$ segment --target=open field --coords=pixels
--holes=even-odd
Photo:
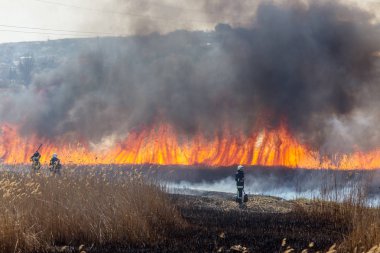
[[[287,200],[282,198],[262,195],[251,195],[248,204],[240,209],[234,201],[234,194],[186,189],[182,189],[182,193],[166,193],[164,187],[156,184],[159,177],[148,176],[137,169],[117,167],[95,167],[91,168],[77,167],[64,168],[62,176],[50,175],[45,171],[37,174],[29,173],[27,167],[5,168],[0,174],[0,252],[79,252],[79,248],[87,252],[285,252],[289,247],[300,253],[304,248],[309,252],[326,252],[335,243],[338,252],[368,252],[371,247],[380,243],[380,209],[367,206],[367,194],[358,184],[349,191],[342,191],[335,185],[337,191],[326,190],[326,185],[320,188],[322,199],[309,200],[305,199]],[[331,201],[338,197],[340,203]]]

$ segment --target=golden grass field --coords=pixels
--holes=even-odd
[[[67,171],[61,176],[55,176],[39,174],[18,174],[10,172],[3,172],[0,176],[0,252],[41,252],[58,245],[94,245],[142,244],[153,243],[165,235],[166,230],[172,227],[181,225],[181,220],[176,210],[168,201],[161,189],[153,184],[145,183],[138,174],[130,172],[126,173],[120,172],[116,175],[110,176],[100,171],[81,174]]]

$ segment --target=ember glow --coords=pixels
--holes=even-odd
[[[321,155],[296,141],[283,126],[276,130],[265,130],[247,137],[242,134],[237,136],[229,134],[227,130],[222,136],[216,136],[210,139],[199,134],[193,137],[178,136],[173,128],[164,123],[155,128],[130,133],[125,140],[106,151],[97,151],[90,147],[89,143],[85,141],[79,141],[75,143],[67,143],[63,140],[53,143],[48,140],[39,139],[35,136],[26,138],[18,134],[17,127],[5,126],[1,127],[0,144],[0,158],[3,164],[21,164],[28,163],[30,157],[41,142],[45,143],[40,151],[42,155],[41,162],[47,163],[52,153],[57,152],[65,164],[144,164],[179,165],[227,166],[237,164],[271,166],[285,166],[291,168],[309,168],[352,169],[373,169],[380,168],[380,150],[375,150],[367,153],[357,152],[350,154],[339,154],[327,157]]]

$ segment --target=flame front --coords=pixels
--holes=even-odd
[[[53,143],[49,140],[37,138],[37,136],[21,137],[16,127],[7,125],[1,127],[0,142],[0,161],[5,164],[19,164],[28,163],[31,156],[40,143],[44,144],[40,151],[42,155],[41,161],[46,164],[53,152],[58,153],[63,163],[80,164],[144,164],[226,166],[238,164],[270,166],[284,166],[292,168],[311,168],[352,169],[375,169],[380,168],[380,149],[366,153],[358,152],[350,154],[338,154],[334,156],[323,156],[298,142],[289,133],[285,126],[275,130],[263,130],[248,137],[243,135],[232,135],[227,132],[210,139],[199,134],[192,137],[178,136],[172,127],[162,124],[155,128],[129,133],[125,140],[116,144],[112,148],[102,151],[92,148],[88,142],[84,141],[73,143],[68,143],[63,140],[58,140]]]

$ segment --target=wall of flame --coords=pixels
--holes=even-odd
[[[178,165],[228,166],[237,164],[271,166],[285,166],[291,168],[307,168],[311,169],[318,168],[343,169],[380,169],[380,150],[375,150],[365,153],[360,151],[349,154],[336,154],[332,156],[323,156],[316,151],[311,150],[306,146],[301,144],[291,136],[285,126],[275,130],[263,130],[248,137],[242,135],[230,135],[227,130],[223,135],[209,139],[200,134],[192,137],[178,136],[171,126],[165,125],[160,125],[155,128],[129,133],[125,140],[116,144],[112,148],[101,151],[92,147],[86,141],[68,142],[61,140],[52,141],[34,136],[22,137],[15,126],[2,125],[0,136],[0,162],[4,164],[22,164],[29,163],[30,156],[34,153],[39,144],[44,143],[40,151],[42,155],[41,161],[46,164],[53,153],[57,153],[63,162],[67,164],[85,164],[89,165],[100,164],[145,164]]]

